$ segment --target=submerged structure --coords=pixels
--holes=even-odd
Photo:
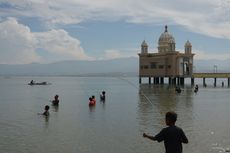
[[[146,76],[149,80],[150,84],[153,77],[153,83],[156,84],[163,84],[164,82],[164,78],[168,78],[169,80],[169,84],[178,84],[183,85],[184,83],[184,79],[187,78],[192,78],[193,76],[193,56],[196,55],[192,53],[192,47],[191,43],[187,40],[185,43],[184,47],[184,51],[183,53],[176,50],[176,45],[174,37],[168,32],[168,28],[166,24],[165,29],[165,30],[160,36],[158,42],[158,52],[156,53],[149,53],[148,49],[148,45],[144,40],[141,45],[141,53],[137,54],[139,55],[139,83],[143,82],[142,81],[142,78],[146,78]]]

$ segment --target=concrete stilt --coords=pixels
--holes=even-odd
[[[177,79],[177,85],[180,85],[180,77],[175,78]]]
[[[191,85],[194,86],[195,79],[192,77],[191,80]]]
[[[206,87],[206,84],[205,79],[207,78],[203,78],[203,86]]]
[[[168,84],[171,85],[172,83],[172,78],[170,76],[168,79]]]
[[[176,78],[171,79],[173,80],[172,83],[174,85],[176,85]]]
[[[160,83],[163,84],[164,84],[164,77],[160,77]]]
[[[159,77],[156,77],[156,84],[159,84]]]
[[[180,77],[180,85],[184,85],[184,78],[182,77]]]
[[[151,77],[149,77],[149,84],[151,84]]]
[[[216,87],[216,78],[214,78],[214,87]]]

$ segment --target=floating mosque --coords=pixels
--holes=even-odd
[[[160,36],[158,42],[158,52],[156,53],[150,53],[148,47],[148,45],[145,40],[142,42],[141,47],[141,52],[137,55],[139,55],[139,83],[143,82],[142,81],[142,78],[148,78],[149,80],[149,84],[151,84],[152,79],[154,84],[164,84],[164,78],[168,78],[168,83],[171,84],[178,84],[183,85],[184,83],[184,79],[187,78],[192,78],[193,72],[193,58],[195,54],[192,53],[192,44],[187,40],[185,43],[184,48],[184,52],[177,51],[176,48],[176,43],[174,38],[173,35],[168,32],[168,28],[166,24],[164,31]]]

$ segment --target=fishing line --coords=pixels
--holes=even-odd
[[[82,84],[80,82],[80,86],[82,90],[83,89],[84,94],[88,96],[89,97],[92,97],[90,96],[89,95],[87,91],[86,93],[86,91]]]
[[[88,98],[93,96],[94,95],[96,98],[95,93],[99,93],[97,91],[99,90],[92,88],[91,88],[88,90],[87,91],[86,90],[87,86],[86,87],[85,82],[83,82],[79,83],[79,84],[81,88],[81,90],[82,88],[84,93],[87,97],[88,95]],[[86,92],[88,91],[92,92],[91,91],[95,94],[89,94],[89,92]]]
[[[135,88],[139,90],[139,88],[134,84],[128,80],[124,79],[125,78],[117,77],[120,79],[126,82]],[[141,91],[140,90],[140,94],[145,97],[146,101],[147,100],[153,107],[154,105],[148,97]]]

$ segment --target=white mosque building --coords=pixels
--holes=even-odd
[[[187,40],[185,43],[184,47],[184,51],[183,53],[179,51],[176,50],[176,43],[174,37],[168,32],[168,28],[166,24],[164,32],[160,35],[158,42],[158,52],[156,53],[150,53],[148,49],[148,45],[144,40],[141,45],[141,52],[137,55],[139,55],[139,83],[143,82],[142,81],[142,78],[148,77],[149,79],[149,83],[151,83],[151,78],[153,78],[154,85],[155,84],[162,84],[164,83],[164,79],[166,76],[169,80],[169,84],[184,84],[184,78],[192,78],[193,70],[193,56],[196,55],[192,53],[192,44]]]

